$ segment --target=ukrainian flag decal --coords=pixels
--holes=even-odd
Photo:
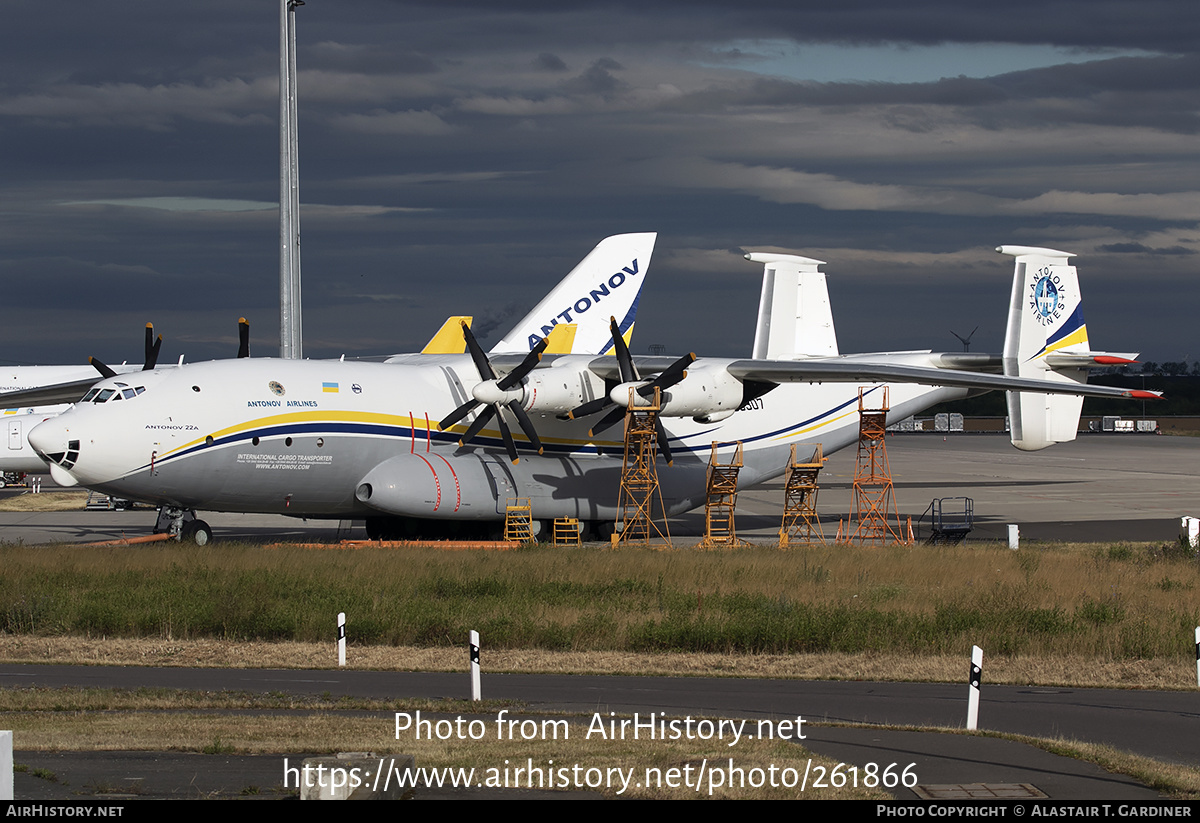
[[[339,384],[336,382],[323,382],[322,387],[322,391],[325,393],[339,393]]]

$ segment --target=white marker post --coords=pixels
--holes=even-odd
[[[1200,519],[1193,517],[1185,516],[1181,518],[1181,526],[1180,539],[1183,544],[1193,549],[1200,548]]]
[[[471,630],[469,640],[470,646],[469,651],[471,675],[471,699],[474,701],[481,701],[480,664],[480,641],[478,631]]]
[[[1007,528],[1008,548],[1012,550],[1019,550],[1019,529],[1017,524],[1009,524]]]
[[[340,668],[346,666],[346,628],[345,630],[346,618],[345,613],[339,613],[337,619],[337,632],[338,664]]]
[[[969,695],[967,721],[967,730],[978,730],[978,717],[981,681],[983,652],[981,648],[973,645],[969,678]]]
[[[0,801],[7,800],[14,800],[14,784],[13,733],[10,729],[6,731],[0,731]]]

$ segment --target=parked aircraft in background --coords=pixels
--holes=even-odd
[[[638,234],[607,238],[492,350],[486,354],[463,324],[467,354],[402,354],[382,363],[264,359],[216,361],[142,373],[133,384],[120,376],[99,382],[89,400],[38,426],[29,437],[57,480],[161,506],[159,522],[205,542],[212,535],[195,510],[279,513],[312,518],[366,518],[371,536],[391,536],[424,521],[500,521],[510,497],[530,498],[535,519],[569,516],[599,522],[616,518],[625,408],[661,391],[660,447],[672,467],[659,470],[663,500],[671,515],[704,504],[707,459],[712,441],[744,443],[743,488],[783,474],[792,444],[822,443],[826,455],[857,440],[859,386],[872,398],[889,388],[891,421],[979,390],[1009,390],[1013,444],[1031,450],[1074,438],[1082,396],[1135,397],[1154,394],[1085,384],[1087,367],[1135,357],[1090,352],[1077,278],[1065,252],[1011,245],[997,250],[1017,258],[1003,355],[915,352],[840,355],[820,261],[791,255],[751,254],[747,259],[765,264],[753,358],[631,357],[627,343],[655,235]],[[577,324],[574,355],[545,355],[543,338],[563,323]]]
[[[161,335],[155,340],[152,323],[146,326],[145,358],[143,365],[120,364],[111,368],[92,357],[91,365],[67,366],[11,366],[0,368],[0,396],[8,398],[0,412],[4,424],[5,442],[0,451],[0,473],[27,473],[48,471],[48,465],[28,443],[28,434],[34,426],[64,411],[100,379],[155,367],[162,340]],[[32,392],[39,394],[29,401]]]

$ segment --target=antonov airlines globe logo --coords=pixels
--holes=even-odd
[[[1037,272],[1037,278],[1032,286],[1030,305],[1038,322],[1043,325],[1053,325],[1061,318],[1063,311],[1066,296],[1063,292],[1063,284],[1061,278],[1054,271],[1052,267],[1046,267]]]
[[[1035,285],[1035,299],[1039,313],[1044,317],[1048,317],[1054,313],[1059,303],[1058,290],[1049,277],[1044,277]]]

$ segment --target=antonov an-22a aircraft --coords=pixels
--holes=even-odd
[[[536,520],[568,516],[599,525],[616,519],[625,406],[661,389],[660,449],[671,466],[659,468],[663,500],[669,515],[703,505],[711,442],[744,442],[743,488],[784,474],[791,444],[822,443],[826,455],[857,440],[859,386],[875,397],[889,385],[891,419],[901,419],[936,404],[983,390],[1008,390],[1013,445],[1029,451],[1074,438],[1083,396],[1140,397],[1145,393],[1085,384],[1088,367],[1133,360],[1135,355],[1090,352],[1077,277],[1066,252],[1018,246],[997,249],[1017,259],[1003,355],[915,352],[840,355],[820,260],[781,254],[747,254],[765,267],[753,356],[748,359],[631,357],[626,344],[656,235],[648,233],[612,236],[601,243],[488,354],[463,325],[467,353],[398,355],[383,363],[258,358],[200,363],[103,380],[73,409],[36,427],[29,439],[50,464],[55,480],[161,506],[158,527],[206,542],[212,535],[195,510],[276,513],[311,518],[366,518],[371,537],[399,536],[431,521],[500,522],[511,497],[529,497]],[[559,324],[576,324],[573,354],[544,355],[545,338]]]

